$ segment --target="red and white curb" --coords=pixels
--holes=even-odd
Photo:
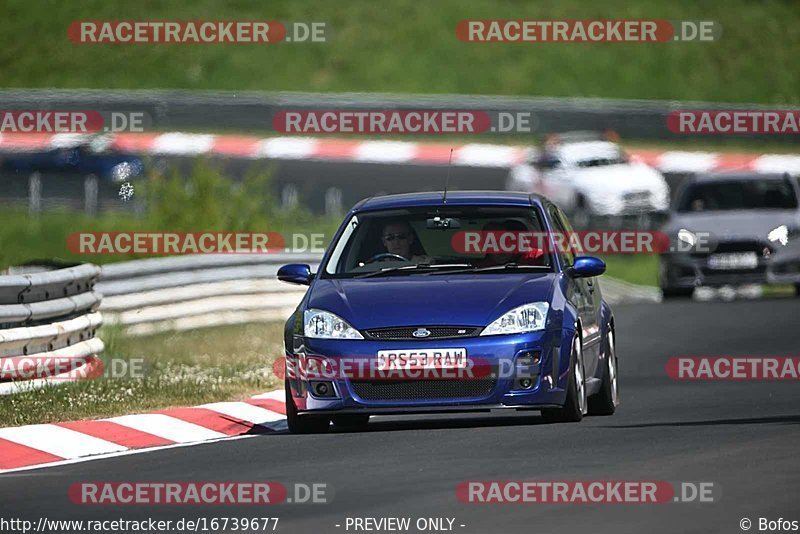
[[[133,133],[109,134],[107,138],[110,144],[118,150],[142,154],[186,156],[211,155],[252,158],[422,165],[446,165],[453,147],[453,164],[461,166],[490,167],[510,167],[525,160],[530,147],[474,143],[455,145],[447,143],[430,143],[302,137],[279,137],[265,138],[230,135],[219,135],[171,132],[167,133]],[[800,173],[800,155],[788,154],[756,154],[646,150],[630,149],[631,156],[664,172],[678,173],[740,170],[760,172],[781,172]],[[79,134],[29,134],[8,133],[0,135],[0,151],[26,151],[71,146],[87,135]]]
[[[246,435],[280,431],[286,428],[284,390],[278,390],[255,396],[243,402],[216,402],[188,408],[177,408],[151,413],[119,416],[105,419],[29,425],[17,427],[0,428],[0,473],[24,469],[69,463],[88,458],[93,459],[149,449],[192,444]]]

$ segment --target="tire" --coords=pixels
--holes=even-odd
[[[662,256],[660,260],[659,271],[660,285],[662,293],[664,299],[690,298],[693,294],[695,288],[671,287],[669,285],[669,265],[667,260]]]
[[[578,200],[577,204],[570,217],[570,221],[574,227],[580,230],[586,230],[590,225],[592,216],[590,212],[586,207],[584,199],[581,196]]]
[[[595,415],[604,416],[613,415],[619,402],[618,377],[618,362],[615,347],[614,331],[610,330],[608,336],[608,349],[603,379],[600,391],[588,399],[588,411],[589,415]]]
[[[541,413],[546,422],[578,422],[582,420],[583,416],[587,411],[587,404],[584,368],[582,354],[582,343],[579,337],[576,335],[572,343],[571,361],[566,400],[564,406],[560,408],[553,408],[543,409]]]
[[[330,426],[330,419],[325,416],[304,414],[304,415],[298,414],[297,408],[294,402],[289,385],[288,380],[285,383],[287,424],[290,432],[296,434],[300,434],[323,433],[328,431]]]
[[[695,288],[676,288],[662,287],[662,294],[664,299],[687,299],[692,297]]]
[[[332,417],[332,421],[335,426],[344,428],[353,429],[363,428],[368,424],[370,416],[367,414],[344,414],[342,415],[336,415]]]
[[[800,283],[797,283],[794,285],[795,295],[796,296],[800,297]]]

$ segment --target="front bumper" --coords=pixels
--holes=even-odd
[[[759,255],[756,268],[745,269],[715,269],[709,266],[708,255],[685,253],[671,253],[661,255],[661,286],[671,288],[686,288],[702,286],[718,287],[726,285],[765,284],[795,284],[800,283],[800,257],[783,256],[779,254]]]
[[[781,255],[777,254],[773,257],[767,268],[767,282],[770,284],[800,284],[800,254],[785,254]]]
[[[534,333],[420,341],[325,340],[296,337],[294,354],[287,356],[287,364],[296,370],[302,359],[309,357],[369,362],[374,361],[379,350],[465,348],[469,359],[476,358],[497,370],[490,375],[471,378],[453,378],[386,380],[361,380],[348,376],[335,376],[330,378],[336,397],[321,397],[313,393],[309,380],[289,374],[288,384],[299,412],[340,414],[347,413],[420,413],[487,410],[502,408],[531,409],[564,405],[568,377],[570,343],[561,339],[571,339],[572,333],[558,328]],[[518,359],[521,355],[539,354],[539,364],[524,368],[524,376],[531,379],[531,387],[524,388],[520,386]],[[471,381],[482,380],[480,385]]]

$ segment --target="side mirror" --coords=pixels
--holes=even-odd
[[[313,276],[309,264],[289,264],[281,267],[278,271],[277,275],[279,280],[290,283],[304,285],[309,285]]]
[[[598,258],[590,256],[580,256],[575,258],[574,264],[569,268],[568,273],[571,276],[575,278],[589,278],[601,275],[605,272],[606,268],[604,261]]]

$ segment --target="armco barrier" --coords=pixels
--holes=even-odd
[[[102,322],[101,314],[96,311],[102,296],[94,290],[94,283],[100,273],[100,268],[91,263],[63,268],[33,266],[9,269],[9,274],[0,276],[0,386],[0,394],[9,394],[48,384],[60,384],[89,375],[99,363],[96,355],[104,350],[103,342],[94,335]]]
[[[138,260],[103,266],[98,289],[105,295],[101,307],[108,324],[121,324],[129,335],[142,335],[168,330],[184,330],[209,326],[284,319],[294,310],[305,292],[305,288],[289,286],[276,280],[277,269],[285,263],[318,263],[320,255],[280,254],[220,254],[216,255],[168,257]]]
[[[667,117],[671,111],[686,109],[719,110],[729,109],[791,109],[786,107],[749,104],[584,98],[515,97],[493,95],[345,93],[259,92],[215,92],[163,90],[142,90],[138,91],[23,89],[0,90],[0,99],[6,109],[29,109],[92,110],[102,112],[133,110],[145,113],[152,123],[151,128],[155,130],[183,129],[196,130],[213,130],[263,131],[272,129],[272,119],[277,113],[288,110],[318,110],[347,109],[370,110],[478,110],[490,113],[523,111],[531,113],[532,134],[578,130],[616,130],[623,138],[687,140],[693,136],[674,134],[666,126]],[[800,135],[773,136],[766,134],[736,135],[740,137],[776,142],[797,142]]]

